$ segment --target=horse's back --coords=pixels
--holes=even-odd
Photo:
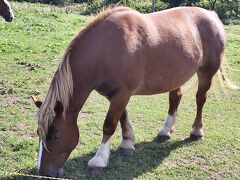
[[[98,36],[101,42],[104,42],[101,48],[101,56],[104,60],[101,72],[103,72],[104,86],[118,86],[120,83],[130,87],[134,91],[133,94],[155,94],[170,91],[182,85],[191,78],[204,63],[207,56],[211,57],[218,52],[223,50],[225,42],[225,37],[223,27],[217,16],[211,12],[200,8],[182,7],[148,14],[142,14],[133,10],[129,10],[113,13],[102,23],[98,27],[99,31]]]
[[[179,7],[153,13],[146,14],[147,17],[152,20],[159,29],[159,35],[165,29],[164,33],[169,34],[167,33],[174,34],[184,36],[183,38],[187,38],[191,35],[194,39],[198,34],[201,39],[200,39],[202,43],[208,42],[212,40],[218,41],[224,45],[225,43],[225,37],[224,28],[222,23],[215,12],[206,10],[202,8],[196,7]]]

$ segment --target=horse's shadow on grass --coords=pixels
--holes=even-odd
[[[136,150],[133,156],[120,156],[119,151],[117,150],[111,152],[110,160],[109,165],[100,175],[90,175],[86,173],[86,169],[88,161],[94,156],[95,152],[88,154],[82,155],[84,156],[74,158],[68,161],[65,167],[65,176],[63,176],[67,178],[78,179],[131,179],[136,178],[141,175],[147,172],[151,172],[161,164],[164,159],[170,155],[171,151],[182,147],[192,145],[192,141],[188,138],[180,141],[171,141],[159,144],[156,140],[149,142],[142,142],[135,145]]]
[[[170,141],[163,143],[159,143],[155,140],[148,142],[142,142],[135,145],[136,150],[133,156],[120,156],[119,151],[117,150],[111,152],[110,162],[108,168],[104,169],[102,173],[98,175],[91,175],[86,172],[87,162],[94,156],[95,152],[90,153],[85,155],[68,160],[65,166],[65,170],[63,178],[78,179],[131,179],[136,178],[141,175],[147,172],[151,172],[161,164],[164,159],[170,155],[171,151],[182,147],[192,145],[191,141],[188,137],[187,139],[178,141]],[[18,176],[13,177],[6,177],[6,179],[32,179],[34,178],[29,178]],[[36,174],[36,168],[24,171],[30,174]]]

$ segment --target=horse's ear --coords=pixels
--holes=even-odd
[[[42,101],[36,100],[36,98],[32,96],[30,96],[34,103],[38,108],[40,108],[42,104]]]
[[[54,106],[54,110],[56,114],[57,115],[61,115],[63,111],[63,106],[61,102],[59,101],[57,101],[55,107]]]

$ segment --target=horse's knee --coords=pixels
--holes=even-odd
[[[111,137],[114,133],[116,129],[117,123],[116,121],[110,119],[106,119],[103,126],[103,134],[104,136],[108,136]]]

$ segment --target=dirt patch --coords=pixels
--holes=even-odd
[[[1,100],[0,104],[6,107],[6,106],[10,106],[16,103],[20,98],[21,97],[10,95],[12,96],[7,96]]]
[[[37,137],[37,135],[36,130],[32,130],[28,127],[28,123],[30,122],[18,122],[14,124],[10,127],[8,132],[10,132],[14,134],[16,136],[18,136],[22,138],[23,139],[27,140],[31,140]]]
[[[166,162],[166,163],[163,165],[171,168],[184,165],[204,165],[205,163],[205,159],[202,157],[196,156],[192,156],[194,157],[184,158],[176,158],[171,161]]]
[[[92,114],[94,113],[88,112],[80,112],[79,116],[80,118],[84,118],[88,117]]]

